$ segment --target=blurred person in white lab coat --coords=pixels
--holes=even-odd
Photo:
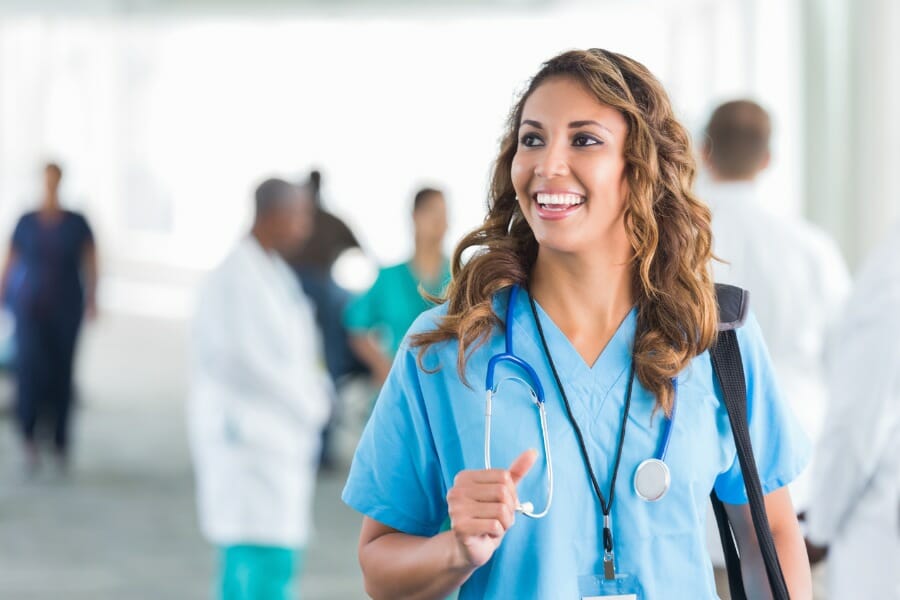
[[[812,546],[828,547],[827,600],[900,599],[900,344],[900,228],[899,224],[864,264],[837,329],[827,357],[829,386],[831,398],[811,478],[811,497],[807,521],[807,538]]]
[[[846,264],[835,242],[823,231],[803,220],[775,213],[763,204],[758,187],[758,177],[770,164],[771,118],[755,101],[737,100],[720,105],[711,115],[700,147],[707,177],[698,186],[698,195],[711,206],[714,254],[724,262],[713,261],[714,281],[736,285],[750,291],[751,301],[772,358],[776,376],[802,427],[814,443],[820,435],[828,400],[824,369],[824,353],[828,335],[849,292],[850,278]],[[802,515],[809,501],[809,467],[789,486],[795,509]],[[711,508],[708,521],[708,542],[713,564],[721,569],[726,564]]]
[[[802,219],[777,214],[764,206],[757,187],[757,179],[770,163],[771,120],[766,111],[754,101],[738,100],[720,105],[713,113],[707,126],[702,150],[709,181],[698,190],[701,198],[708,202],[713,214],[714,254],[724,262],[713,261],[714,278],[717,282],[737,285],[750,291],[753,306],[769,349],[780,384],[806,432],[814,442],[819,437],[828,401],[824,375],[824,354],[827,336],[849,293],[850,279],[846,264],[835,241],[823,231]],[[808,470],[791,485],[791,495],[798,511],[804,510],[808,501],[809,474]]]
[[[211,275],[201,291],[193,323],[192,374],[188,421],[196,476],[200,524],[205,535],[221,552],[217,595],[224,600],[279,600],[291,597],[295,575],[302,563],[302,552],[308,538],[321,429],[330,413],[330,386],[321,355],[320,341],[311,304],[303,293],[297,278],[282,257],[311,234],[312,206],[308,191],[278,179],[269,179],[256,188],[256,218],[251,231]]]

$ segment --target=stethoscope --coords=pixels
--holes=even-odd
[[[674,395],[671,415],[665,419],[665,428],[662,441],[655,457],[646,459],[639,464],[634,475],[633,482],[635,493],[642,499],[649,502],[654,502],[663,498],[669,489],[671,481],[670,469],[665,461],[671,436],[677,403],[677,379],[673,379]]]
[[[493,396],[497,391],[494,375],[498,365],[505,362],[517,366],[525,377],[510,377],[503,380],[520,383],[528,390],[532,401],[539,413],[541,431],[547,474],[547,501],[543,511],[535,512],[534,503],[526,501],[517,505],[516,511],[532,518],[540,518],[546,516],[552,503],[553,491],[553,479],[552,462],[546,415],[544,390],[533,367],[515,354],[513,344],[513,310],[520,288],[515,284],[511,289],[507,305],[505,329],[505,351],[495,355],[488,362],[485,385],[486,393],[484,455],[485,468],[491,469],[490,446]],[[670,469],[665,461],[672,432],[675,413],[674,403],[671,416],[667,417],[662,441],[655,456],[642,461],[636,469],[633,478],[633,484],[636,495],[647,502],[654,502],[663,498],[669,489],[671,482]]]
[[[513,286],[508,303],[505,330],[505,352],[493,356],[488,362],[485,385],[486,391],[484,452],[485,468],[491,469],[490,447],[492,406],[493,396],[497,390],[494,379],[494,373],[498,364],[505,362],[513,364],[521,369],[530,382],[518,377],[511,377],[507,380],[520,383],[529,391],[532,401],[539,411],[541,431],[547,470],[547,502],[543,511],[535,513],[533,502],[524,502],[517,505],[516,511],[532,518],[540,518],[546,516],[551,506],[553,493],[553,475],[545,405],[545,397],[542,385],[533,367],[514,353],[513,344],[513,330],[512,309],[519,290],[519,286]]]

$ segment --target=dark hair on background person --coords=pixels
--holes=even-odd
[[[443,196],[443,192],[435,188],[427,187],[421,189],[415,194],[413,204],[413,212],[417,211],[429,200],[434,196]]]
[[[63,170],[59,163],[53,162],[47,162],[44,167],[45,172],[53,172],[57,179],[62,179],[63,174]]]
[[[284,180],[276,178],[270,178],[261,183],[256,189],[255,194],[255,208],[257,217],[269,214],[273,209],[277,208],[288,198],[294,194],[300,188]]]
[[[769,114],[757,103],[747,100],[736,100],[720,105],[711,116],[705,132],[704,150],[708,160],[717,175],[729,179],[748,179],[753,177],[768,159],[771,130],[771,120]]]
[[[492,307],[493,294],[514,284],[526,285],[539,248],[531,229],[520,212],[511,177],[511,165],[518,149],[519,127],[526,99],[546,80],[559,75],[574,78],[601,103],[620,111],[629,127],[624,149],[628,193],[625,214],[626,232],[633,251],[633,286],[638,309],[638,328],[633,350],[637,376],[667,414],[672,408],[674,393],[672,379],[696,356],[708,349],[715,340],[718,314],[710,271],[711,247],[710,211],[692,192],[696,168],[688,133],[675,117],[668,96],[659,81],[643,65],[623,55],[599,49],[566,52],[546,62],[511,111],[491,179],[489,209],[484,223],[461,240],[452,259],[453,278],[447,293],[448,311],[435,330],[414,335],[411,345],[420,348],[419,360],[430,345],[452,339],[458,339],[457,367],[462,380],[467,356],[486,341],[492,329],[502,323]],[[467,263],[461,259],[469,248],[479,249]]]

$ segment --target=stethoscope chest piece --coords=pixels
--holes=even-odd
[[[634,480],[634,488],[637,495],[642,499],[649,502],[657,501],[663,498],[669,489],[671,480],[670,471],[665,462],[657,458],[649,458],[640,463],[635,473]]]

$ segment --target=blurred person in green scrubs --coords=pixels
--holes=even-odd
[[[447,209],[444,194],[437,189],[423,188],[415,195],[412,214],[415,240],[415,250],[411,260],[381,269],[376,280],[370,289],[350,302],[344,313],[344,323],[349,333],[351,347],[371,371],[374,383],[380,387],[389,372],[393,358],[407,330],[419,314],[431,306],[419,289],[430,295],[441,295],[450,279],[449,262],[443,251],[443,241],[447,228]]]

